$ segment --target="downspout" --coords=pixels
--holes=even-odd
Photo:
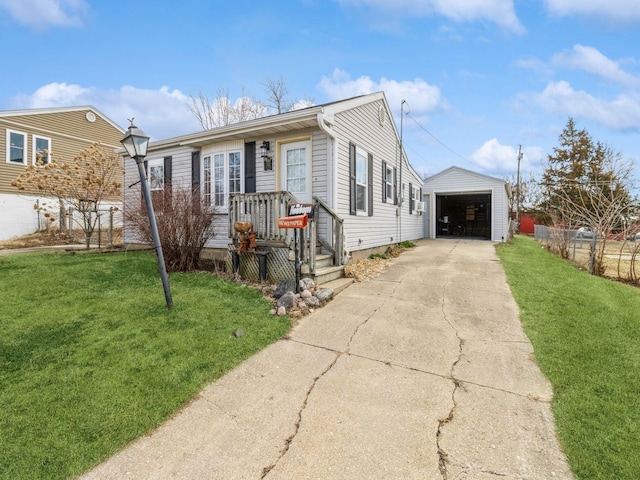
[[[324,107],[317,115],[317,121],[320,128],[323,131],[327,134],[333,147],[327,149],[328,155],[328,171],[330,178],[327,179],[327,184],[329,189],[327,201],[331,198],[330,207],[337,210],[337,176],[335,171],[336,165],[335,166],[337,155],[337,146],[336,135],[332,128],[329,127],[324,117]]]

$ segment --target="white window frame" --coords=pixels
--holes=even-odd
[[[394,176],[394,171],[393,167],[392,167],[387,164],[385,168],[385,176],[384,180],[385,186],[385,195],[387,203],[394,204],[394,185],[395,181]]]
[[[6,163],[14,165],[27,165],[27,140],[28,138],[26,133],[14,130],[6,129]],[[21,162],[13,161],[11,159],[11,134],[22,135],[24,144],[23,147],[23,157]]]
[[[202,170],[201,188],[205,199],[211,205],[220,208],[224,210],[228,209],[228,198],[231,193],[242,193],[244,190],[244,166],[242,149],[236,149],[214,150],[208,151],[202,155],[201,166]],[[231,161],[237,159],[238,163],[238,168],[235,177],[232,177],[234,169],[231,168]],[[216,180],[216,168],[222,169],[222,176],[219,183]],[[239,189],[231,189],[231,180],[239,184]]]
[[[33,134],[32,137],[32,162],[35,166],[37,163],[37,154],[39,151],[37,147],[38,140],[45,140],[47,143],[47,156],[46,160],[41,164],[45,165],[51,163],[51,138]]]
[[[368,216],[368,195],[369,194],[368,189],[369,185],[368,178],[368,160],[369,156],[367,151],[357,146],[356,147],[355,173],[356,181],[356,200],[355,204],[356,208],[356,215]],[[358,207],[358,188],[362,188],[364,192],[363,198],[364,206],[362,209]],[[362,183],[359,178],[359,166],[364,167],[364,176]]]
[[[418,202],[420,202],[420,189],[412,186],[412,193],[411,191],[413,202],[414,208],[412,213],[417,214],[415,215],[419,215],[423,212],[418,211]]]
[[[149,188],[150,191],[163,191],[165,184],[164,159],[153,159],[147,161],[147,176]],[[161,182],[161,186],[154,182],[154,178],[152,176],[152,172],[156,167],[160,167],[162,172]]]

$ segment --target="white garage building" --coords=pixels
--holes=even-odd
[[[429,238],[449,238],[453,237],[483,239],[499,242],[507,241],[510,237],[509,228],[510,223],[509,212],[512,194],[510,185],[507,181],[478,173],[458,167],[453,166],[424,180],[423,193],[425,204],[425,228],[424,237]]]

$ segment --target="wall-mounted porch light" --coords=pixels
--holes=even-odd
[[[266,171],[270,170],[269,171],[273,169],[273,161],[272,157],[269,156],[268,153],[270,149],[270,142],[265,140],[262,144],[260,148],[261,148],[261,154],[263,159],[264,165],[264,170]]]

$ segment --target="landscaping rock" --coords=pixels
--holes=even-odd
[[[329,288],[325,289],[323,289],[315,292],[315,297],[321,302],[325,302],[329,300],[333,295],[333,290]]]
[[[295,294],[290,291],[285,293],[278,299],[277,304],[278,307],[284,307],[288,309],[294,307],[297,303],[297,298]]]
[[[300,291],[301,290],[310,290],[314,288],[315,286],[315,282],[310,278],[302,278],[299,282]]]
[[[295,291],[296,285],[294,281],[288,279],[284,279],[286,280],[281,281],[274,293],[273,296],[277,299],[281,298],[285,293]]]
[[[306,299],[312,297],[313,295],[307,288],[300,293],[300,297],[303,299]]]
[[[316,307],[320,306],[320,301],[317,297],[313,296],[304,299],[304,303],[305,302],[307,306],[312,307]]]
[[[232,332],[233,336],[237,338],[243,336],[245,333],[246,332],[242,329],[237,329]]]
[[[277,313],[278,316],[282,316],[286,315],[287,312],[285,307],[283,306],[282,306],[278,308]]]

